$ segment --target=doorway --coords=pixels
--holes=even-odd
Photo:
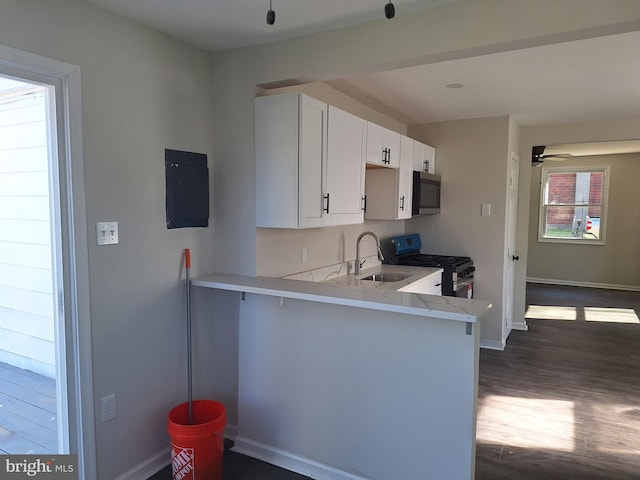
[[[54,453],[78,454],[79,479],[96,478],[94,415],[93,399],[87,239],[83,172],[80,79],[79,67],[0,45],[0,79],[25,95],[6,101],[23,106],[21,102],[31,102],[32,113],[20,109],[21,119],[9,114],[12,133],[7,137],[12,143],[1,164],[10,178],[5,178],[1,192],[16,193],[1,206],[0,218],[6,222],[1,234],[10,238],[13,251],[5,249],[5,261],[9,257],[16,263],[16,258],[21,257],[24,263],[32,262],[30,273],[19,272],[19,265],[11,264],[4,276],[15,283],[10,286],[15,307],[20,296],[16,291],[21,286],[38,295],[23,297],[22,306],[26,311],[20,312],[22,337],[36,343],[22,352],[14,351],[4,357],[21,364],[13,368],[12,373],[19,374],[25,370],[36,370],[40,377],[53,376],[54,415],[49,420],[55,422]],[[45,155],[38,160],[47,164],[44,171],[28,166],[37,156],[16,153],[22,141],[29,148],[28,142],[38,136],[37,131],[46,132]],[[33,326],[26,330],[24,319],[33,314],[43,317],[46,310],[52,318],[48,328]],[[37,245],[41,255],[16,253],[22,244]],[[17,178],[31,176],[32,181],[18,185]],[[33,271],[43,264],[48,257],[49,270]],[[20,222],[31,225],[22,234],[17,226]],[[40,120],[28,119],[34,111],[40,112]],[[44,453],[36,448],[33,452],[22,451],[18,453]],[[10,434],[0,429],[0,438]],[[35,445],[44,446],[41,438]],[[14,168],[20,162],[22,169]]]
[[[64,397],[57,396],[57,390],[66,388],[66,371],[64,363],[56,362],[56,357],[65,358],[64,345],[58,338],[60,320],[55,302],[64,293],[57,291],[59,270],[56,259],[60,258],[59,241],[54,237],[59,230],[59,215],[56,211],[58,191],[55,175],[56,157],[50,154],[56,129],[54,112],[50,109],[52,88],[0,75],[0,397],[4,406],[0,421],[0,453],[15,454],[66,453],[68,449],[68,425],[66,421]]]

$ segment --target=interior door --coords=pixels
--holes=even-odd
[[[517,213],[519,169],[519,156],[513,152],[509,161],[508,174],[507,197],[507,220],[506,231],[507,235],[506,250],[504,295],[504,315],[503,342],[507,338],[513,326],[514,292],[515,294],[515,269],[516,263],[519,259],[515,249],[516,244]]]

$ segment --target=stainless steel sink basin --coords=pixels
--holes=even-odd
[[[409,275],[388,273],[375,273],[362,278],[360,280],[372,281],[377,282],[397,282],[405,279],[409,277]]]

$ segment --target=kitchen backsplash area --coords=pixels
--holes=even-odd
[[[317,282],[322,282],[328,280],[337,278],[354,272],[355,264],[354,260],[341,263],[298,273],[292,275],[288,275],[282,278],[290,280],[297,280]],[[364,262],[363,269],[365,269],[382,264],[375,254],[370,256],[362,257],[360,261]]]
[[[381,239],[404,233],[404,221],[366,221],[362,224],[297,230],[256,228],[256,272],[257,276],[283,277],[301,273],[315,271],[326,267],[338,271],[343,264],[354,261],[356,256],[356,240],[363,231],[372,231]],[[370,237],[365,237],[361,244],[361,258],[376,256],[375,241]],[[367,260],[368,264],[374,260]]]

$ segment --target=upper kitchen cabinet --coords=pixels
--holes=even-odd
[[[366,130],[366,121],[302,94],[296,93],[287,93],[256,98],[255,107],[256,212],[256,226],[274,228],[310,228],[334,225],[360,223],[364,222],[364,141]]]
[[[427,172],[433,174],[435,173],[435,148],[421,143],[417,141],[414,141],[413,160],[413,170]]]
[[[366,160],[367,164],[377,165],[395,168],[399,168],[400,146],[400,141],[401,135],[383,127],[367,121]]]
[[[366,133],[366,121],[358,117],[329,105],[328,110],[328,143],[327,166],[327,183],[326,187],[327,207],[331,225],[354,224],[364,222],[365,167],[364,148]]]
[[[257,97],[255,103],[256,218],[256,227],[289,228],[309,228],[329,225],[329,219],[326,211],[329,202],[324,192],[326,188],[327,130],[328,106],[308,96],[296,93],[287,93],[280,95]]]
[[[371,168],[366,171],[366,190],[367,206],[365,218],[370,219],[381,219],[394,220],[412,218],[412,185],[413,174],[412,163],[414,152],[414,140],[405,136],[401,136],[399,163],[399,169],[377,168]]]

